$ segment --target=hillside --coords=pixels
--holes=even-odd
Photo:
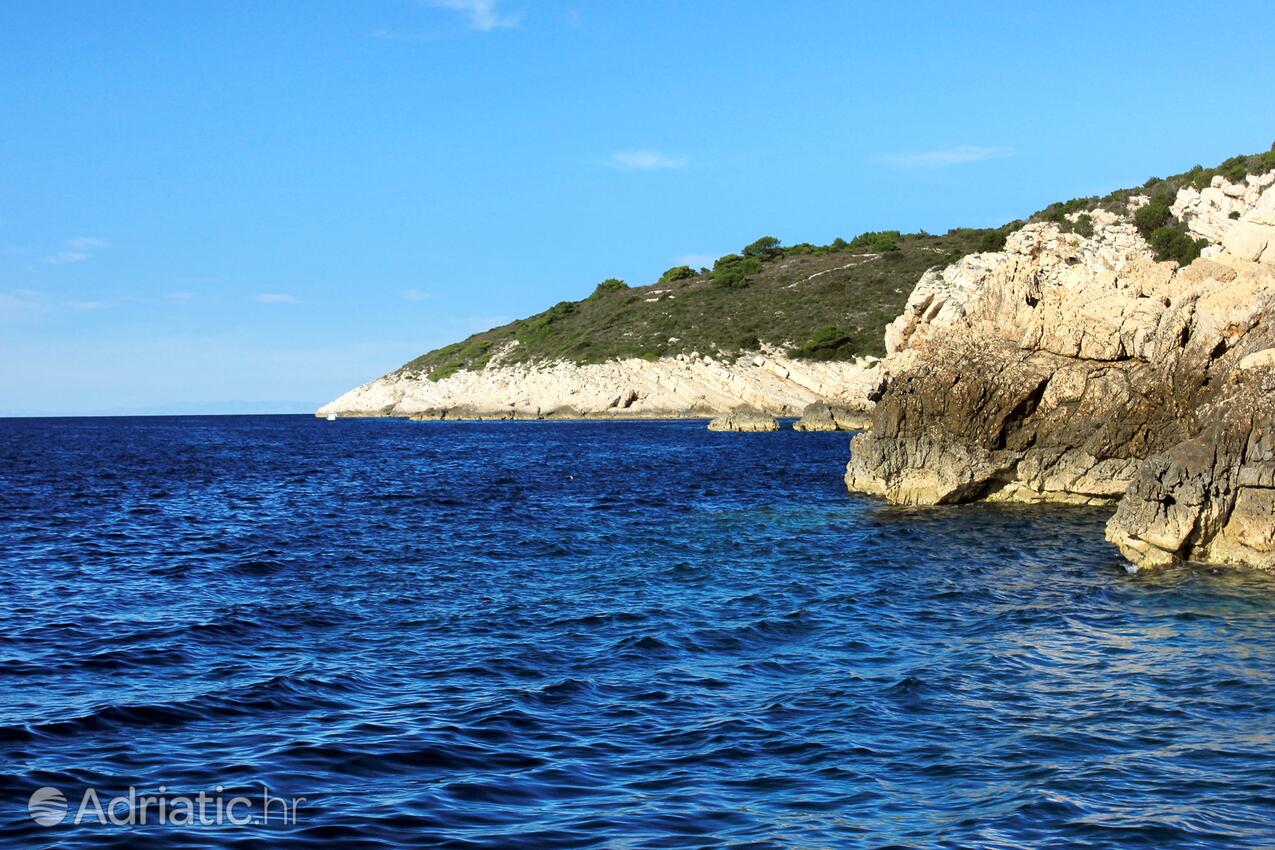
[[[884,353],[881,330],[899,314],[916,281],[927,269],[946,266],[971,253],[1000,249],[1007,234],[1023,223],[1013,221],[998,229],[956,229],[942,235],[875,232],[821,246],[805,243],[785,248],[769,236],[717,261],[713,269],[673,268],[654,284],[632,287],[619,280],[603,281],[586,299],[561,302],[538,314],[475,335],[412,360],[398,372],[441,380],[461,370],[480,370],[495,358],[503,364],[564,361],[584,365],[626,358],[654,359],[702,351],[726,356],[768,345],[796,359],[843,360]],[[1146,196],[1152,200],[1137,216],[1136,224],[1159,258],[1189,263],[1203,247],[1169,211],[1172,200],[1181,187],[1205,188],[1216,175],[1232,180],[1275,168],[1274,150],[1261,154],[1233,157],[1213,168],[1196,167],[1164,178],[1150,178],[1140,187],[1055,203],[1029,217],[1028,221],[1050,221],[1081,235],[1091,234],[1093,211],[1127,212],[1131,197]]]
[[[996,246],[996,230],[955,230],[945,235],[872,233],[826,246],[801,245],[785,248],[764,239],[716,262],[714,269],[674,268],[652,285],[630,287],[616,280],[600,283],[592,295],[579,301],[560,303],[539,314],[476,335],[413,360],[399,371],[440,380],[461,369],[482,369],[497,353],[502,364],[560,361],[585,364],[625,358],[653,359],[696,352],[726,355],[758,349],[763,342],[800,359],[849,360],[856,356],[883,354],[881,329],[899,312],[918,277],[929,267],[946,265],[971,252]]]
[[[867,411],[883,378],[874,360],[886,353],[884,331],[894,320],[905,321],[905,306],[917,287],[941,287],[968,262],[977,266],[1001,262],[1007,239],[1025,226],[1050,226],[1069,238],[1095,244],[1095,235],[1118,223],[1133,249],[1153,260],[1188,265],[1225,229],[1215,223],[1202,232],[1188,207],[1250,175],[1275,170],[1275,148],[1260,154],[1234,157],[1213,168],[1197,167],[1129,189],[1052,204],[1027,218],[995,229],[954,229],[943,235],[879,231],[821,246],[805,243],[789,246],[767,236],[717,260],[712,269],[671,268],[655,283],[637,287],[609,278],[582,300],[560,302],[549,309],[430,352],[324,406],[323,415],[488,418],[706,415],[752,405],[778,416],[799,413],[805,404],[824,400]]]

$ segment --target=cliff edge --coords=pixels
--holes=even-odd
[[[1191,559],[1275,567],[1275,313],[1275,170],[1235,177],[1213,175],[1206,185],[1122,195],[1117,205],[1078,204],[1076,210],[1028,224],[1008,236],[1003,251],[974,254],[923,276],[886,334],[885,385],[872,415],[871,429],[855,437],[845,479],[849,489],[876,494],[901,504],[960,503],[979,499],[1116,505],[1106,535],[1135,566],[1155,566]],[[1184,253],[1186,262],[1163,258],[1164,253]]]

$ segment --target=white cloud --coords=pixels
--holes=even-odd
[[[95,252],[110,247],[111,242],[100,237],[88,236],[77,236],[63,240],[63,250],[56,252],[45,257],[46,262],[53,265],[73,264],[86,261],[92,258]]]
[[[899,153],[882,155],[872,158],[875,163],[906,168],[940,168],[1013,156],[1016,152],[1013,148],[998,146],[959,145],[952,147],[921,152]]]
[[[78,250],[92,250],[110,247],[111,243],[107,240],[99,237],[83,236],[79,236],[66,240],[65,244],[70,248]]]
[[[405,291],[403,294],[404,299],[413,302],[420,302],[430,300],[435,296],[432,293],[418,289],[413,288]]]
[[[520,25],[521,14],[505,13],[500,10],[498,0],[424,0],[429,5],[456,11],[468,16],[470,27],[475,30],[486,31],[501,28],[511,28]]]
[[[193,293],[185,292],[172,292],[166,294],[164,297],[168,300],[174,302],[182,303],[191,301],[194,297]]]
[[[299,303],[299,299],[291,294],[268,293],[263,293],[253,297],[254,302],[265,304],[294,304]]]
[[[49,315],[62,311],[93,311],[111,308],[116,305],[113,301],[99,300],[78,300],[74,299],[55,301],[42,293],[23,289],[16,289],[0,294],[0,320],[19,320],[30,319],[43,315]]]
[[[614,151],[608,161],[608,166],[621,170],[647,171],[684,168],[687,163],[686,158],[649,150]]]
[[[92,255],[85,251],[62,251],[46,256],[46,262],[53,265],[59,265],[83,262],[91,258]]]

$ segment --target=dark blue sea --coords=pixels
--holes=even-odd
[[[905,510],[845,492],[846,434],[710,434],[701,422],[464,424],[320,420],[283,416],[0,420],[0,846],[20,848],[570,848],[1269,848],[1275,845],[1275,579],[1259,573],[1193,567],[1133,576],[1102,538],[1103,510],[990,506]],[[246,798],[233,823],[212,810]]]

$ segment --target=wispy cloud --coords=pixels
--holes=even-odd
[[[420,302],[430,300],[435,296],[432,293],[414,288],[405,291],[403,294],[405,300],[413,302]]]
[[[505,12],[500,9],[498,0],[423,0],[427,5],[452,10],[465,15],[468,19],[470,28],[479,31],[490,31],[495,29],[517,27],[521,20],[521,14]]]
[[[46,262],[53,265],[62,265],[83,262],[92,258],[95,253],[110,246],[110,242],[104,238],[89,236],[76,236],[63,241],[63,249],[45,257]]]
[[[191,292],[171,292],[164,295],[165,299],[172,302],[183,303],[193,300],[194,296]]]
[[[958,145],[958,146],[928,151],[888,154],[875,156],[872,161],[880,164],[905,168],[940,168],[1008,157],[1015,155],[1016,151],[1010,147],[993,146]]]
[[[630,150],[613,152],[608,161],[608,166],[621,170],[648,171],[657,170],[678,169],[687,166],[687,158],[650,150]]]
[[[31,318],[44,310],[44,306],[38,293],[27,290],[14,290],[9,292],[0,292],[0,321],[17,321]]]
[[[253,296],[253,300],[258,303],[267,304],[295,304],[301,302],[297,297],[289,294],[271,293],[264,293]]]
[[[54,300],[44,293],[23,289],[15,289],[0,294],[0,320],[21,320],[68,311],[79,312],[103,310],[117,306],[115,301],[95,299],[80,299]]]

